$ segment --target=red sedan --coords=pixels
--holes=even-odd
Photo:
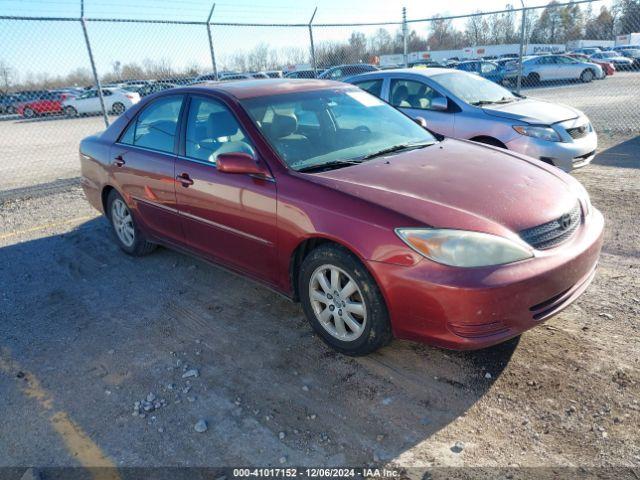
[[[17,113],[26,118],[32,118],[39,115],[50,114],[63,114],[63,108],[62,103],[67,97],[67,95],[57,93],[47,92],[40,95],[36,98],[30,101],[22,103],[17,107]]]
[[[572,53],[567,56],[583,62],[589,62],[594,63],[600,66],[604,72],[605,76],[610,76],[614,74],[616,70],[614,64],[603,60],[593,59],[588,56],[583,54]]]
[[[497,344],[537,325],[574,301],[592,281],[601,248],[604,219],[578,181],[556,168],[532,158],[473,142],[448,139],[440,141],[404,114],[354,86],[329,81],[284,79],[234,82],[172,89],[148,97],[127,111],[103,133],[83,139],[80,148],[83,187],[89,202],[109,218],[118,244],[128,255],[148,254],[159,244],[193,253],[253,278],[299,302],[315,331],[336,350],[353,355],[368,353],[387,343],[394,336],[456,349],[475,349]]]

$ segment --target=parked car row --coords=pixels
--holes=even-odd
[[[280,70],[248,72],[221,71],[217,74],[209,73],[194,77],[178,77],[161,80],[138,80],[134,79],[103,85],[103,95],[106,109],[113,114],[119,114],[146,96],[180,86],[217,80],[222,82],[238,80],[278,78],[312,78],[340,80],[359,74],[378,71],[378,66],[362,63],[331,66],[324,68],[295,70],[285,74]],[[532,85],[547,81],[562,80],[578,80],[584,82],[605,78],[622,69],[640,68],[640,46],[628,45],[605,50],[594,47],[578,49],[569,54],[544,54],[525,57],[522,62],[523,83]],[[84,89],[70,88],[47,91],[20,92],[0,97],[0,113],[19,114],[27,118],[48,114],[61,114],[72,115],[99,113],[101,109],[97,88]],[[410,66],[414,68],[448,68],[472,73],[499,84],[509,85],[515,82],[519,73],[517,54],[505,54],[498,57],[489,57],[471,60],[454,57],[442,62],[423,60],[413,62]]]

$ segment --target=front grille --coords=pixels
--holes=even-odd
[[[536,305],[532,306],[529,310],[534,314],[533,316],[534,320],[539,320],[547,314],[558,306],[558,302],[572,289],[570,288]]]
[[[579,139],[585,137],[589,132],[589,126],[590,125],[586,124],[577,127],[566,129],[567,133],[574,139]]]
[[[482,324],[461,324],[449,323],[450,330],[457,335],[466,338],[479,338],[494,335],[505,333],[508,329],[501,320],[494,322]]]
[[[582,155],[577,157],[572,158],[572,166],[576,168],[585,164],[588,163],[588,160],[595,155],[595,150]]]
[[[575,207],[567,213],[552,221],[528,229],[522,230],[519,234],[521,238],[533,247],[537,249],[546,249],[554,247],[569,239],[575,232],[580,224],[581,218],[581,211],[579,203],[576,203]]]

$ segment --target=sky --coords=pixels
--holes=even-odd
[[[307,23],[317,6],[314,23],[382,22],[401,20],[402,6],[406,7],[408,19],[427,18],[437,15],[460,15],[478,10],[487,11],[503,9],[508,2],[519,6],[520,0],[447,0],[444,10],[442,1],[430,0],[295,0],[218,0],[211,22],[268,23]],[[165,59],[176,68],[194,64],[209,68],[211,64],[206,28],[202,25],[158,25],[134,23],[88,22],[88,29],[98,70],[101,74],[111,70],[114,61],[143,63],[145,58]],[[0,61],[11,66],[23,78],[43,72],[53,76],[66,73],[76,68],[89,66],[82,30],[78,22],[22,21],[0,19]],[[213,3],[209,0],[163,1],[159,0],[85,0],[85,16],[89,18],[118,18],[205,21]],[[234,52],[250,50],[261,41],[275,48],[294,46],[308,49],[309,36],[307,27],[290,28],[249,26],[239,27],[213,25],[212,32],[218,63],[224,63]],[[80,0],[0,0],[0,16],[79,17]],[[379,27],[318,27],[314,29],[314,41],[347,39],[353,29],[369,34]],[[549,0],[524,0],[526,6],[545,5]],[[417,23],[410,26],[425,35],[427,23]],[[595,10],[611,0],[602,0],[594,3]],[[390,32],[395,32],[398,26],[389,26]],[[459,29],[465,24],[461,19]]]

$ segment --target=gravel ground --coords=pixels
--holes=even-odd
[[[111,239],[106,222],[90,208],[74,185],[52,195],[7,200],[0,204],[0,374],[0,466],[82,466],[361,465],[380,462],[398,466],[569,467],[640,467],[640,350],[638,341],[640,310],[640,233],[637,216],[640,193],[640,137],[604,136],[595,163],[575,173],[607,220],[606,238],[598,274],[587,292],[564,312],[516,340],[486,351],[458,353],[398,340],[377,353],[357,360],[334,353],[313,335],[298,306],[254,283],[192,258],[164,249],[139,260],[122,254]]]

